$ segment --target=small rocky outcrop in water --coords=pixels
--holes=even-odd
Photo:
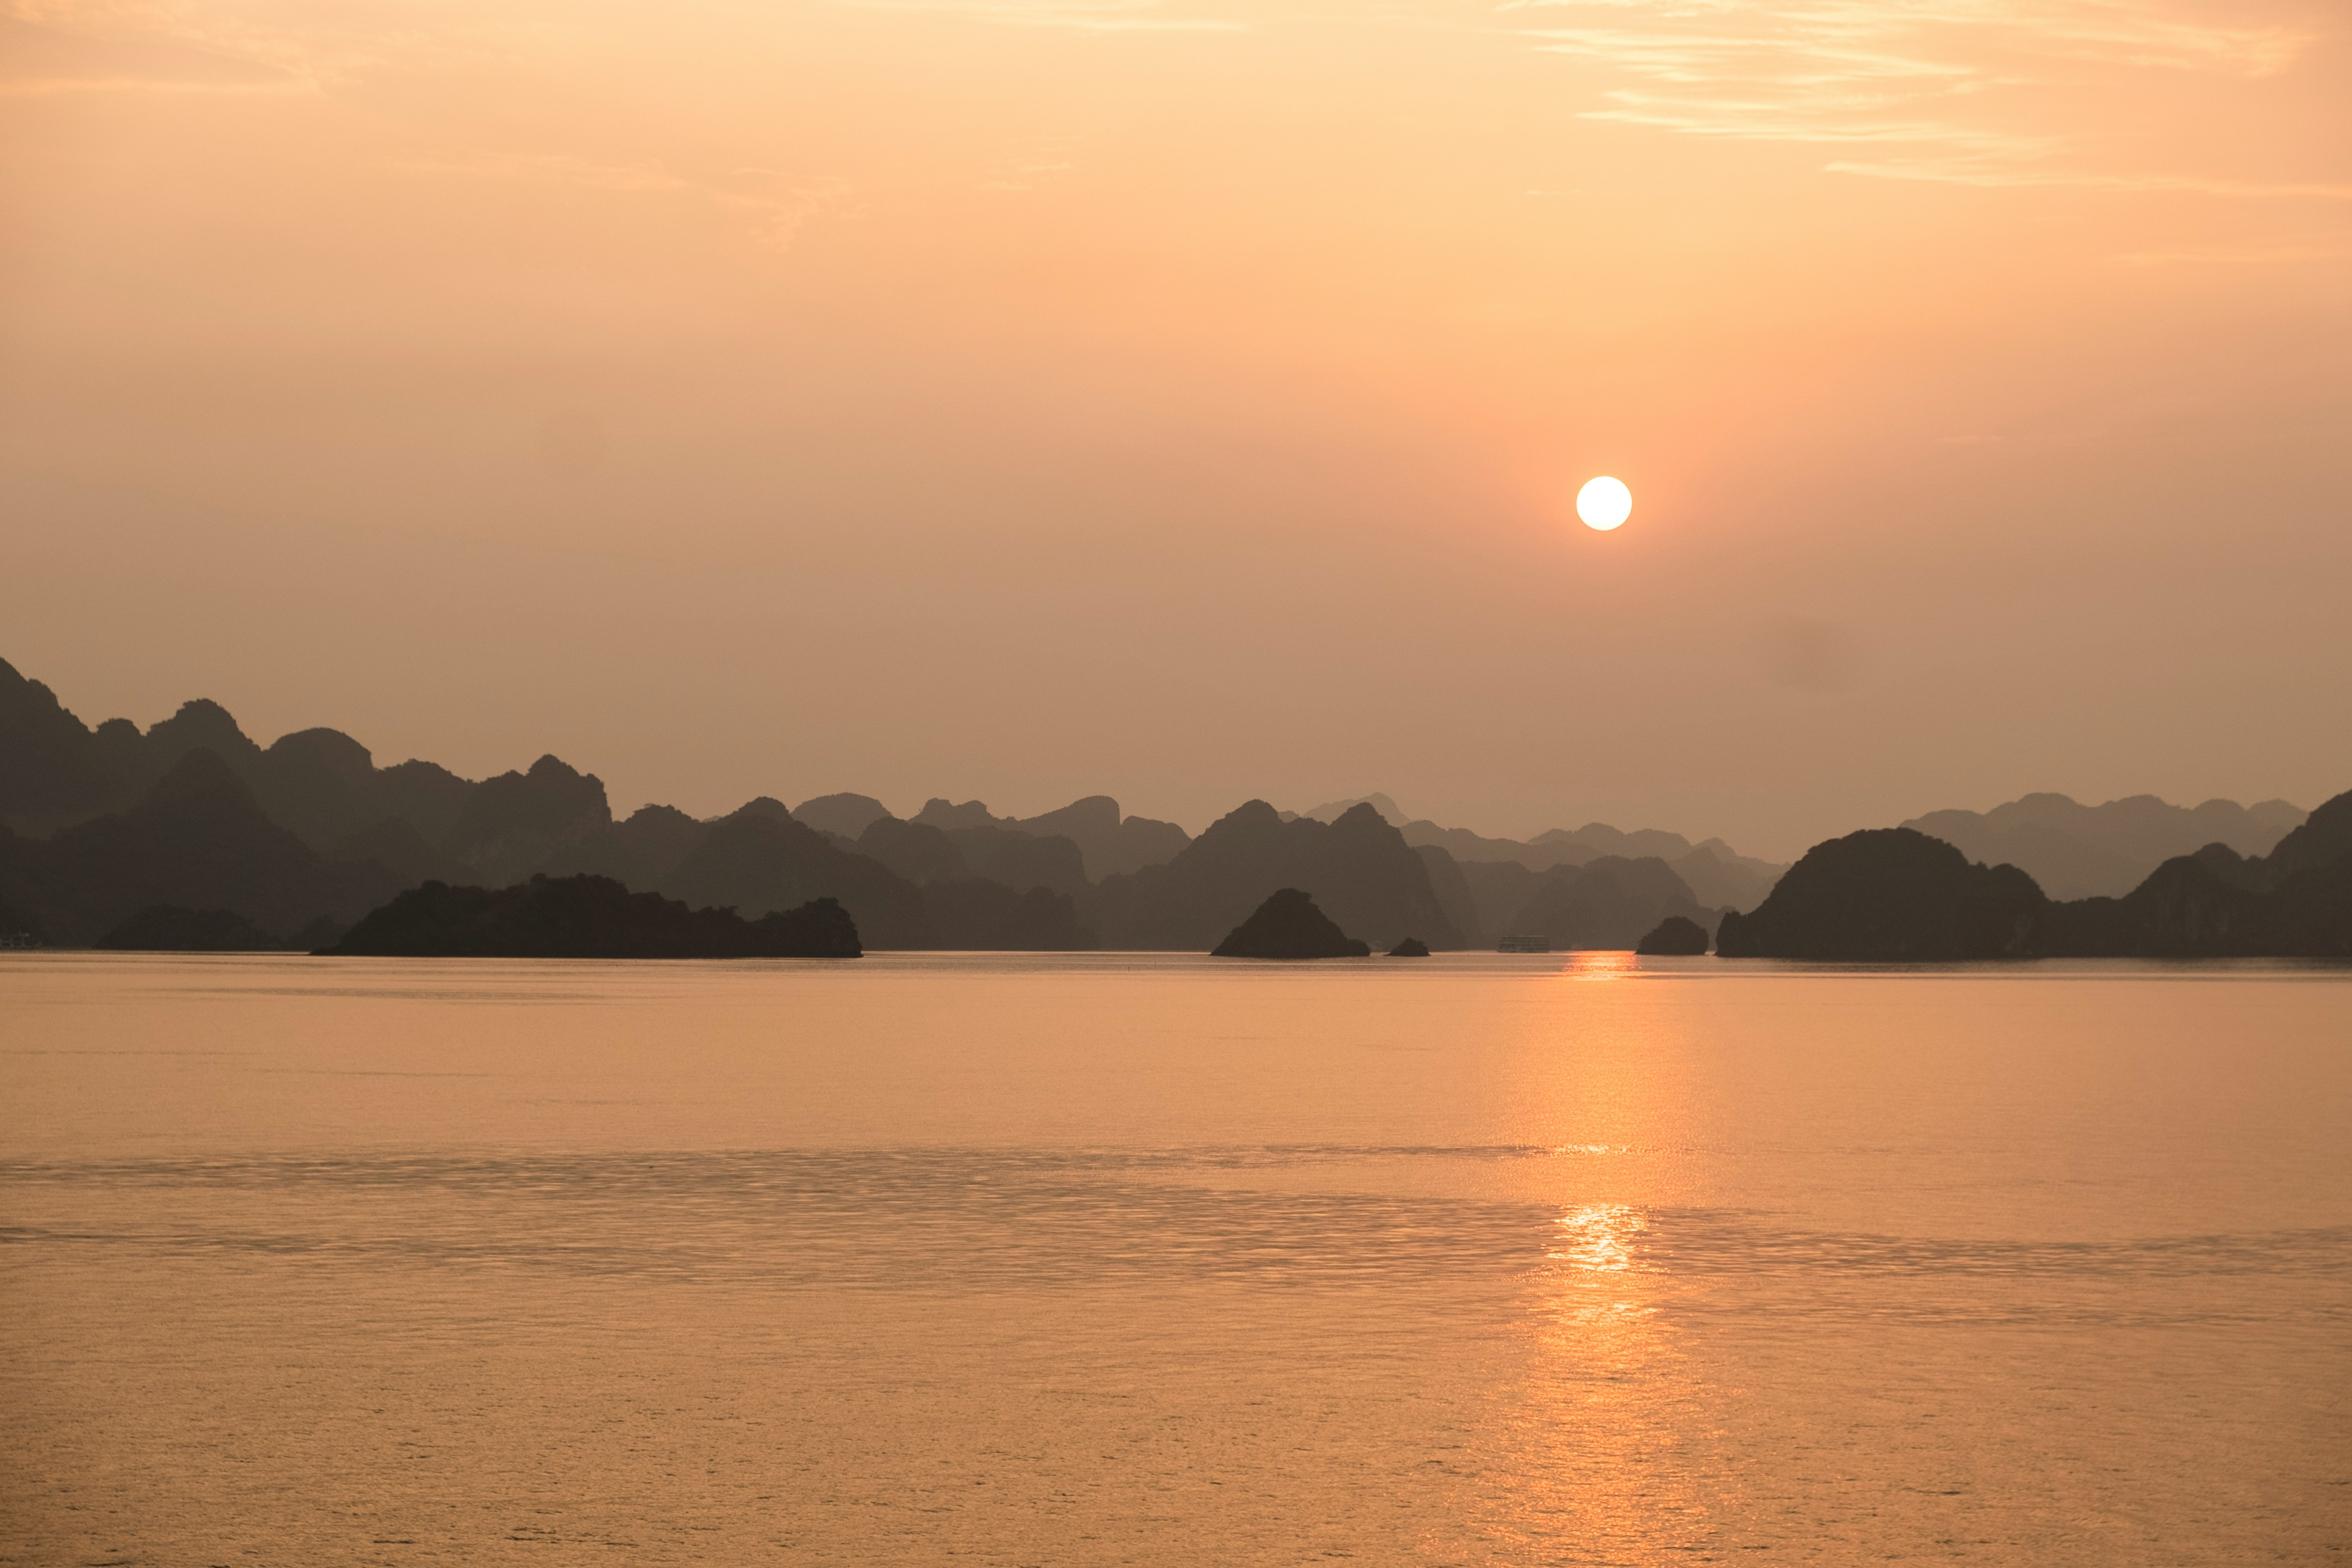
[[[499,890],[433,882],[405,892],[365,917],[325,952],[336,955],[534,958],[657,958],[861,957],[858,931],[847,911],[834,899],[824,898],[747,921],[731,909],[696,909],[654,893],[634,893],[612,879],[585,875],[557,879],[541,877]]]
[[[1317,907],[1308,892],[1287,887],[1275,891],[1213,951],[1212,956],[1277,959],[1307,959],[1370,956],[1369,943],[1349,938]]]
[[[1280,888],[1310,889],[1334,920],[1384,947],[1414,933],[1437,949],[1459,948],[1463,940],[1436,894],[1428,868],[1413,847],[1368,804],[1354,807],[1328,825],[1307,816],[1286,821],[1271,804],[1253,800],[1223,817],[1164,864],[1103,879],[1088,898],[1087,914],[1108,949],[1188,951],[1216,942],[1229,922]]]
[[[1407,936],[1388,951],[1387,956],[1404,958],[1427,958],[1432,951],[1418,938]]]
[[[1706,954],[1710,941],[1705,928],[1684,916],[1668,916],[1640,940],[1635,949],[1636,954],[1660,956],[1695,956]]]

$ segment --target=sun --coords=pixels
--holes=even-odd
[[[1597,531],[1612,531],[1626,521],[1632,509],[1632,497],[1629,488],[1618,479],[1603,476],[1590,479],[1580,490],[1576,504],[1578,514],[1586,525]]]

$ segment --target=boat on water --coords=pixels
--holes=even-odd
[[[1497,952],[1537,953],[1549,953],[1552,950],[1551,938],[1543,934],[1525,934],[1521,935],[1507,935],[1501,938],[1496,948]]]

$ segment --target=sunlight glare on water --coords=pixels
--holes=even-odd
[[[877,955],[855,963],[510,963],[27,953],[0,962],[1,1561],[1198,1563],[1963,1560],[2022,1564],[2326,1562],[2352,1539],[2352,974],[2283,965],[2074,965],[1852,971],[1591,953],[1273,966],[1169,955]]]

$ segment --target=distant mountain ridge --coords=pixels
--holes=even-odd
[[[1867,830],[1814,846],[1755,912],[1726,917],[1717,936],[1721,956],[1846,961],[1920,961],[2051,957],[2208,958],[2220,957],[2352,958],[2352,791],[2327,801],[2281,839],[2266,857],[2246,857],[2221,841],[2166,859],[2125,895],[2053,900],[2018,865],[1972,861],[1962,848],[1909,827]]]
[[[341,731],[314,727],[258,746],[219,703],[195,699],[143,732],[123,719],[86,726],[43,685],[0,661],[0,941],[252,941],[320,946],[399,891],[432,882],[496,890],[538,878],[605,878],[627,889],[756,918],[835,898],[871,948],[1084,949],[1098,945],[1204,951],[1286,887],[1383,948],[1412,938],[1440,950],[1540,934],[1557,947],[1628,948],[1669,920],[1717,934],[1727,953],[1752,944],[1802,900],[1774,900],[1786,868],[1654,828],[1627,833],[1601,822],[1508,841],[1412,818],[1380,794],[1294,814],[1252,800],[1193,838],[1177,825],[1130,816],[1103,795],[1024,820],[936,796],[908,819],[854,792],[815,796],[793,808],[765,795],[709,820],[657,804],[614,821],[603,782],[552,755],[478,783],[422,760],[379,768],[368,749]],[[2034,795],[1983,814],[1942,812],[1923,819],[1956,834],[1959,864],[2015,849],[1994,865],[2059,864],[2085,885],[2115,886],[2137,858],[2199,840],[2158,862],[2119,899],[2039,900],[2077,913],[2033,917],[2043,937],[2087,952],[2161,943],[2281,942],[2296,921],[2322,920],[2347,824],[2337,801],[2309,817],[2284,802],[2179,808],[2147,796],[2086,808],[2061,795]],[[2287,897],[2291,871],[2322,877]]]
[[[1195,939],[1187,903],[1220,879],[1276,885],[1231,864],[1234,834],[1167,879],[1131,885],[1194,846],[1180,826],[1124,814],[1114,798],[1096,795],[1030,819],[998,817],[979,802],[930,801],[915,820],[901,820],[873,797],[845,793],[811,798],[794,809],[764,795],[713,820],[656,804],[615,822],[603,782],[552,755],[478,783],[423,761],[380,769],[365,746],[332,729],[303,730],[264,749],[218,703],[198,699],[144,732],[123,720],[88,728],[43,685],[0,663],[0,927],[54,943],[86,944],[113,931],[136,943],[251,942],[323,946],[406,888],[473,886],[482,898],[543,878],[577,891],[582,879],[754,920],[835,898],[870,948],[1087,949],[1098,944],[1093,922],[1108,910],[1139,942],[1152,930],[1183,930],[1182,945],[1206,949],[1246,908]],[[1446,946],[1460,943],[1420,858],[1370,812],[1303,858],[1290,834],[1275,858],[1286,870],[1304,866],[1342,907],[1397,914],[1412,934]]]
[[[2218,841],[2244,857],[2266,856],[2280,840],[2306,819],[2305,811],[2284,801],[2273,800],[2248,806],[2216,798],[2191,808],[2173,805],[2151,795],[2133,796],[2087,807],[2061,794],[2028,795],[1983,813],[1943,809],[1898,825],[1952,845],[1973,861],[2013,864],[2030,874],[2052,900],[2126,895],[2164,862]]]
[[[299,731],[263,749],[215,701],[194,700],[146,731],[118,719],[91,729],[61,706],[48,688],[0,661],[0,937],[83,946],[116,931],[208,941],[231,915],[273,942],[310,947],[328,942],[397,892],[433,881],[514,887],[537,875],[606,877],[628,888],[761,916],[837,896],[873,947],[1081,949],[1095,945],[1073,897],[1086,889],[1081,851],[1069,839],[989,827],[950,849],[956,862],[917,880],[811,826],[767,796],[707,823],[667,805],[649,805],[616,824],[602,781],[551,756],[477,784],[424,761],[378,769],[365,746],[332,729]],[[889,815],[865,797],[834,796],[812,804],[866,826]],[[1075,804],[1090,824],[1104,815],[1132,857],[1135,839],[1106,796]]]
[[[1055,811],[1026,819],[994,817],[979,800],[955,805],[942,798],[931,798],[912,820],[949,830],[992,829],[1040,837],[1062,837],[1076,845],[1084,859],[1085,875],[1093,881],[1171,860],[1192,841],[1192,836],[1176,824],[1122,814],[1118,800],[1107,795],[1091,795]]]
[[[285,941],[321,921],[345,925],[402,889],[403,880],[375,861],[335,862],[268,817],[249,785],[207,747],[187,752],[128,809],[79,821],[39,840],[0,830],[0,900],[47,942],[87,945],[154,906],[232,911],[275,939]]]
[[[1368,805],[1358,805],[1329,824],[1297,816],[1286,822],[1271,805],[1255,799],[1229,813],[1164,864],[1108,877],[1096,888],[1089,911],[1108,947],[1208,952],[1238,927],[1273,894],[1286,888],[1299,890],[1349,935],[1385,949],[1410,935],[1436,949],[1463,947],[1465,941],[1436,893],[1426,865],[1400,832]]]
[[[1699,905],[1749,910],[1763,900],[1787,866],[1738,854],[1718,837],[1695,845],[1682,835],[1652,828],[1625,832],[1598,821],[1574,830],[1553,828],[1525,841],[1484,837],[1466,829],[1444,827],[1431,820],[1412,818],[1390,797],[1378,794],[1327,803],[1296,816],[1328,822],[1358,805],[1367,805],[1402,831],[1411,845],[1441,848],[1458,863],[1514,863],[1538,873],[1563,865],[1580,866],[1608,857],[1630,859],[1654,858],[1670,864]],[[1482,905],[1482,920],[1491,929],[1504,911]]]

